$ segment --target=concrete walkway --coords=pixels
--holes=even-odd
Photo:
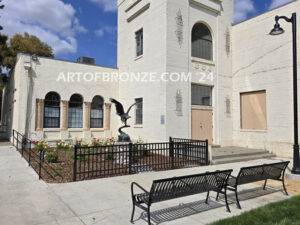
[[[0,147],[0,224],[9,225],[35,225],[42,224],[49,225],[60,224],[64,225],[89,224],[100,224],[104,225],[117,224],[123,225],[130,224],[129,221],[132,209],[130,191],[130,185],[132,181],[136,181],[149,190],[153,179],[157,179],[176,176],[185,175],[217,170],[233,168],[235,175],[241,166],[244,166],[279,161],[267,159],[245,162],[177,170],[160,172],[155,172],[119,177],[100,179],[73,183],[59,184],[47,184],[43,181],[39,181],[37,176],[27,163],[13,147]],[[248,210],[262,206],[270,202],[279,201],[288,198],[282,192],[271,189],[263,191],[260,185],[251,184],[242,187],[240,197],[243,210],[238,210],[234,204],[230,204],[232,213],[227,213],[223,201],[217,202],[212,198],[209,205],[204,204],[205,194],[193,196],[155,204],[151,207],[152,215],[152,224],[184,224],[193,225],[206,224],[217,220],[236,215]],[[140,224],[147,225],[146,216],[140,209],[136,209],[135,224]],[[281,188],[281,184],[278,182],[277,186]],[[234,199],[231,193],[230,199]],[[213,192],[212,197],[216,196]]]

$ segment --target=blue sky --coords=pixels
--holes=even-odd
[[[117,61],[117,13],[116,0],[2,0],[6,7],[0,13],[0,22],[4,28],[3,33],[12,36],[16,33],[21,33],[25,32],[38,36],[42,41],[46,42],[53,48],[56,58],[74,61],[80,56],[86,56],[96,58],[96,64],[112,67],[116,67]],[[235,22],[239,22],[294,0],[235,0]]]

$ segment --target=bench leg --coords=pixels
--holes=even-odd
[[[133,202],[133,206],[131,218],[130,222],[133,223],[133,221],[135,210],[135,204]]]
[[[208,190],[206,199],[205,203],[208,204],[209,197],[209,193],[210,193]]]
[[[238,208],[241,209],[241,206],[239,202],[238,195],[238,191],[236,186],[235,190],[236,202]]]
[[[219,196],[220,192],[217,192],[216,201],[220,200],[219,199]]]
[[[264,185],[263,190],[266,190],[267,179],[266,178]]]
[[[148,216],[148,225],[151,225],[150,218],[150,206],[149,204],[147,212]]]
[[[285,194],[288,195],[289,195],[286,189],[285,182],[284,183],[284,179],[283,177],[282,182]]]
[[[226,205],[227,211],[231,213],[231,211],[229,207],[227,196],[227,188],[225,188],[225,193],[224,191]],[[218,192],[218,194],[219,194],[219,193]]]

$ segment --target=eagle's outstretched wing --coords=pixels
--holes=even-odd
[[[129,114],[129,113],[132,107],[138,103],[135,103],[131,105],[128,109],[126,113],[128,116]]]
[[[122,104],[116,100],[112,98],[108,99],[113,103],[115,104],[116,108],[117,114],[120,116],[124,114],[124,109]]]

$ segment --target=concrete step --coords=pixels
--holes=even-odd
[[[235,155],[221,158],[217,159],[213,159],[211,163],[214,165],[223,164],[238,162],[254,160],[259,159],[267,158],[271,158],[277,156],[274,154],[270,153],[266,152],[268,153],[257,154],[238,156]]]
[[[221,148],[221,145],[212,145],[212,148]]]
[[[252,153],[250,149],[249,151],[239,152],[234,152],[230,153],[227,155],[215,155],[211,158],[214,160],[224,159],[233,157],[241,157],[245,156],[260,155],[269,154],[269,152],[265,150],[257,151],[253,152]]]

